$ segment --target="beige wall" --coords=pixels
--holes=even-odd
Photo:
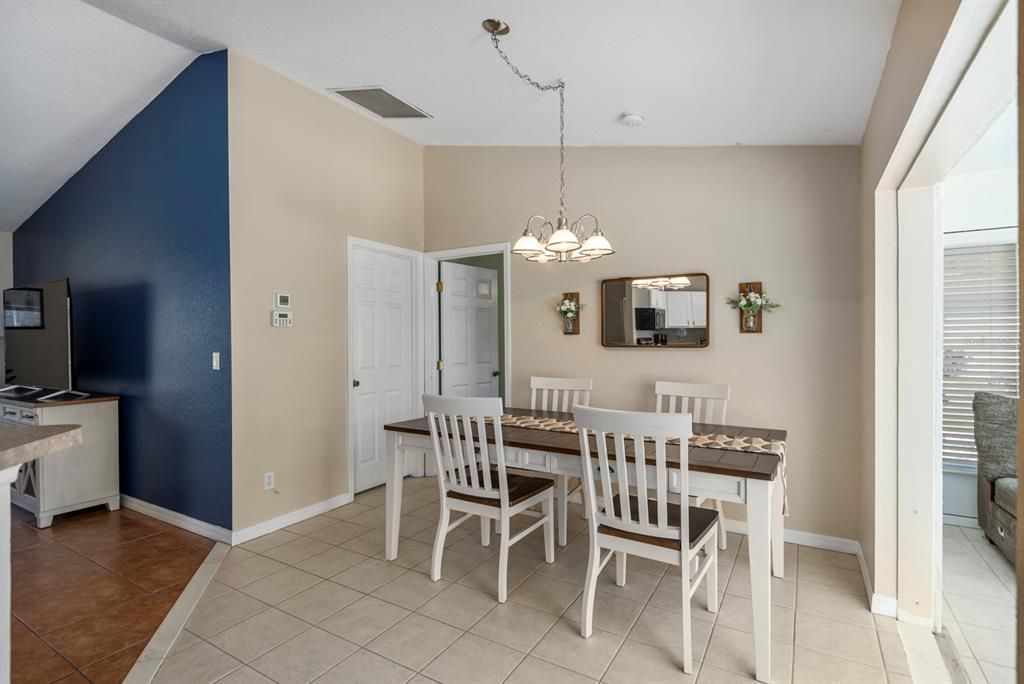
[[[346,237],[351,235],[418,250],[423,248],[423,148],[232,51],[229,55],[229,123],[233,458],[233,527],[235,531],[347,492],[346,283]],[[269,326],[272,295],[279,290],[293,295],[294,328],[281,330]],[[278,494],[263,490],[262,476],[275,470]]]
[[[529,375],[581,375],[595,378],[594,405],[653,410],[653,384],[656,378],[731,383],[730,421],[786,428],[790,431],[789,474],[792,515],[786,527],[845,538],[858,537],[860,493],[858,258],[858,151],[856,147],[746,148],[572,148],[567,153],[570,213],[594,212],[619,253],[589,265],[531,265],[514,256],[512,271],[512,403],[526,405]],[[426,148],[424,161],[426,249],[433,250],[505,241],[515,237],[531,213],[557,210],[557,150],[552,148]],[[608,350],[599,341],[599,281],[604,278],[704,271],[710,275],[710,347],[702,350]],[[740,335],[736,313],[728,309],[723,298],[736,292],[737,283],[759,279],[784,308],[766,318],[764,335]],[[580,291],[584,306],[581,337],[562,336],[554,304],[562,291]]]
[[[896,425],[891,408],[896,402],[896,366],[887,360],[895,358],[895,352],[885,354],[886,362],[876,363],[876,345],[889,343],[876,336],[876,320],[890,328],[896,325],[896,288],[886,288],[876,293],[876,281],[896,283],[895,255],[876,247],[875,220],[875,191],[914,106],[959,4],[958,0],[905,0],[902,4],[879,87],[873,105],[860,150],[860,368],[862,436],[863,451],[861,469],[860,539],[875,591],[885,596],[896,597]],[[886,236],[894,245],[896,236]]]

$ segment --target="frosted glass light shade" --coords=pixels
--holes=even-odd
[[[573,232],[567,228],[561,228],[554,232],[547,242],[546,248],[550,251],[559,253],[570,252],[574,252],[580,248],[579,240]]]
[[[579,251],[585,255],[598,257],[613,254],[614,250],[605,236],[600,233],[595,233],[585,240]]]
[[[528,257],[543,253],[544,249],[539,240],[531,233],[524,233],[516,242],[512,249],[512,253],[522,255]]]
[[[558,259],[558,255],[552,252],[543,249],[540,253],[526,257],[526,260],[537,263],[546,263]]]

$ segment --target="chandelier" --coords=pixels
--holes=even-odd
[[[601,230],[597,218],[591,214],[583,214],[570,225],[566,217],[565,194],[565,83],[562,79],[546,84],[541,84],[517,68],[500,46],[498,37],[509,34],[509,26],[498,19],[488,19],[483,22],[483,27],[491,36],[492,43],[499,56],[519,79],[541,92],[556,91],[559,96],[560,135],[559,144],[560,193],[559,198],[559,214],[554,224],[542,215],[538,214],[530,217],[522,234],[513,247],[512,252],[524,256],[527,261],[542,263],[553,261],[585,263],[615,253]],[[594,230],[588,235],[582,223],[587,219],[593,220]],[[540,228],[535,233],[533,227],[536,220],[540,221]]]

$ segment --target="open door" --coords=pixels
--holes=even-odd
[[[500,358],[499,353],[498,274],[497,270],[450,262],[440,262],[440,345],[442,366],[440,370],[441,394],[448,396],[473,397],[499,397]]]

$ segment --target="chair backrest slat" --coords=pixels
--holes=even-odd
[[[589,406],[593,380],[588,378],[559,378],[535,376],[530,378],[531,400],[531,410],[547,410],[569,412],[576,406]]]
[[[668,482],[668,440],[679,440],[679,465],[681,491],[688,492],[688,444],[692,429],[692,417],[687,413],[653,413],[616,411],[577,406],[574,412],[582,451],[585,504],[588,508],[591,534],[596,534],[598,526],[603,525],[638,534],[687,541],[689,527],[687,498],[683,497],[678,525],[670,525],[668,518],[669,493]],[[597,498],[595,472],[599,474],[601,482],[601,503]],[[653,447],[654,465],[648,462]]]
[[[724,424],[726,419],[727,406],[730,395],[730,386],[725,384],[706,384],[658,381],[655,385],[656,411],[674,413],[678,410],[683,413],[691,413],[694,422],[717,424]]]
[[[427,413],[442,497],[451,492],[501,500],[503,505],[508,506],[507,476],[501,429],[502,403],[500,398],[459,398],[423,395],[423,404]],[[488,429],[492,430],[494,439],[493,454],[497,470],[495,478],[491,467],[491,450],[488,441]]]

